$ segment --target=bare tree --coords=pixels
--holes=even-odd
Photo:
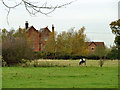
[[[13,9],[21,5],[23,5],[30,15],[37,15],[35,14],[40,13],[46,15],[47,15],[51,13],[57,9],[57,8],[61,8],[66,6],[70,4],[76,0],[60,5],[56,5],[52,6],[54,5],[49,5],[47,2],[47,1],[44,3],[40,5],[39,2],[41,1],[35,2],[34,2],[30,0],[20,0],[20,2],[16,2],[15,0],[12,1],[16,4],[14,6],[10,6],[7,2],[9,1],[7,0],[1,0],[3,4],[8,10],[7,17],[7,22],[8,20],[8,16],[11,10],[12,9]],[[50,10],[46,12],[45,12],[41,10]]]

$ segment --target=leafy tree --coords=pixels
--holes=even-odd
[[[55,40],[55,36],[54,32],[51,32],[47,40],[45,47],[45,52],[48,53],[55,53],[55,47],[56,43]]]
[[[80,30],[79,29],[77,33],[76,31],[73,37],[72,46],[72,54],[75,55],[84,55],[88,54],[88,49],[86,48],[85,41],[86,35],[84,33],[85,29],[83,26]]]
[[[101,59],[106,55],[105,48],[106,47],[96,47],[95,54],[95,55],[99,57],[100,59],[99,63],[100,67],[102,67],[104,63],[104,60]]]
[[[120,59],[120,18],[119,20],[111,22],[110,27],[112,31],[113,35],[114,33],[115,35],[116,36],[114,41],[116,45],[116,49],[118,53],[118,57],[117,55],[118,59]]]
[[[4,28],[3,30],[2,28],[2,37],[1,35],[2,40],[5,40],[7,36],[8,31]]]
[[[104,58],[105,54],[106,56],[105,47],[96,47],[95,53],[96,57],[97,55],[101,60],[103,56]]]
[[[72,33],[70,32],[66,33],[68,32],[63,32],[57,36],[57,41],[56,50],[57,52],[62,54],[63,55],[71,55],[72,51]]]
[[[57,42],[56,51],[63,54],[72,55],[84,55],[88,53],[88,51],[85,44],[85,39],[86,35],[84,33],[85,28],[83,26],[80,30],[76,31],[73,30],[75,29],[71,29],[71,31],[67,32],[62,32],[62,33],[58,35],[57,40]]]
[[[8,66],[15,65],[21,63],[22,63],[22,59],[32,59],[32,57],[33,55],[31,46],[28,42],[27,38],[23,37],[23,34],[22,36],[20,32],[18,35],[18,31],[16,34],[15,30],[7,31],[6,29],[7,34],[6,32],[6,39],[5,37],[3,41],[2,39],[2,56],[4,61],[6,61]],[[4,29],[3,31],[2,33],[4,33]],[[1,34],[3,35],[5,34]],[[25,36],[25,33],[24,34]]]
[[[118,52],[116,46],[112,46],[114,47],[111,47],[111,49],[107,54],[106,58],[109,59],[113,59],[111,60],[116,59],[118,59]]]

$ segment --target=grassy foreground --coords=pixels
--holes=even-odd
[[[6,67],[2,68],[2,87],[5,88],[117,88],[118,86],[118,66],[117,61],[105,61],[105,63],[103,67],[96,66],[97,61],[92,61],[92,60],[87,62],[87,66],[84,66],[84,65],[80,67],[79,66],[61,67]],[[67,61],[72,63],[76,63],[79,61]],[[61,62],[65,62],[63,61],[58,61]]]

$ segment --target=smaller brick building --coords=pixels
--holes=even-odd
[[[32,26],[29,27],[29,24],[26,20],[25,27],[28,38],[32,43],[32,46],[34,50],[34,51],[38,52],[36,51],[44,51],[44,48],[49,35],[51,32],[48,28],[48,26],[44,28],[42,28],[39,30],[37,30]],[[54,27],[52,24],[52,32],[54,32]]]
[[[99,47],[104,47],[105,48],[104,42],[86,42],[86,44],[89,50],[89,54],[91,54],[95,53],[96,48]]]

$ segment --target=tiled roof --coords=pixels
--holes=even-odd
[[[31,26],[27,28],[26,31],[27,31],[33,26]]]
[[[37,33],[39,31],[37,30],[32,26],[31,26],[27,28],[26,31],[31,30],[29,29],[34,28]]]
[[[97,46],[101,47],[105,47],[104,44],[104,42],[86,42],[86,45],[89,46],[93,43]]]
[[[39,32],[43,32],[44,30],[48,30],[50,33],[50,29],[49,31],[48,26],[44,28],[40,28]]]

